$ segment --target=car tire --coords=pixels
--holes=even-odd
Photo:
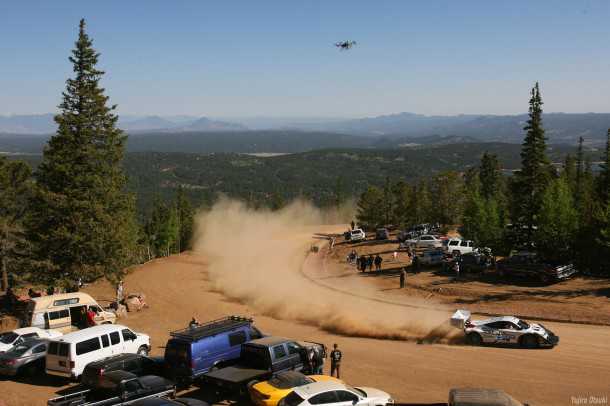
[[[478,346],[482,345],[483,341],[481,336],[477,333],[471,332],[473,333],[468,333],[466,336],[466,343],[472,346]]]
[[[453,253],[451,254],[456,256],[460,255],[460,251],[459,250],[455,250],[452,252]]]
[[[521,338],[520,343],[523,348],[532,349],[538,348],[539,344],[538,340],[534,335],[528,334],[530,335],[526,335]]]
[[[144,346],[140,346],[137,352],[138,355],[144,356],[148,356],[149,352],[149,350],[147,346],[143,345]]]

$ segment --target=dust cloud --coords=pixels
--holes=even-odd
[[[205,255],[209,260],[208,273],[213,289],[232,299],[250,306],[257,312],[278,319],[287,319],[314,326],[329,332],[349,336],[428,342],[450,342],[452,331],[447,322],[449,311],[417,308],[410,304],[395,304],[372,300],[368,296],[376,294],[375,289],[362,280],[353,280],[334,289],[325,286],[304,275],[303,266],[321,266],[319,261],[315,262],[307,255],[316,233],[338,232],[345,229],[344,225],[332,225],[340,222],[344,224],[352,217],[348,209],[323,211],[303,201],[295,201],[279,211],[253,210],[242,203],[223,197],[210,210],[199,214],[194,242],[194,250]]]

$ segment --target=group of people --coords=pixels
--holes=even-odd
[[[358,270],[366,273],[367,269],[372,272],[374,264],[376,272],[382,270],[383,259],[378,253],[374,258],[372,254],[367,256],[365,255],[359,256],[354,249],[347,257],[348,263],[355,264]]]

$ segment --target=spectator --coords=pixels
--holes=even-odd
[[[373,268],[374,260],[372,253],[367,259],[367,265],[370,271],[372,272]]]
[[[124,297],[124,287],[123,282],[124,281],[120,280],[117,286],[116,293],[117,299],[117,303],[121,303],[123,301]]]
[[[330,354],[331,362],[331,376],[334,376],[336,371],[336,378],[340,380],[340,368],[342,357],[342,352],[338,349],[338,345],[334,344],[333,348],[334,346],[333,352],[332,350]]]
[[[354,230],[355,228],[355,223],[352,219],[351,224],[351,230]]]
[[[405,286],[406,282],[406,268],[403,268],[400,274],[400,287],[402,290]]]
[[[395,251],[393,253],[393,258],[394,262],[397,262],[398,257],[398,253],[399,252]]]
[[[200,324],[198,320],[197,320],[195,316],[193,316],[189,324],[189,328],[195,328],[199,326]]]
[[[87,326],[90,327],[95,326],[96,324],[95,319],[96,313],[93,309],[92,307],[89,307],[87,311],[86,316]]]
[[[375,264],[376,271],[380,272],[381,270],[381,266],[383,259],[379,256],[381,255],[377,254],[374,260],[374,264]]]

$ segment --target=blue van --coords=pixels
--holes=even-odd
[[[184,384],[191,383],[208,371],[230,365],[238,360],[240,356],[241,344],[262,337],[261,333],[253,324],[253,319],[236,316],[231,316],[215,320],[196,326],[172,332],[165,348],[164,360],[168,376],[177,382]]]

